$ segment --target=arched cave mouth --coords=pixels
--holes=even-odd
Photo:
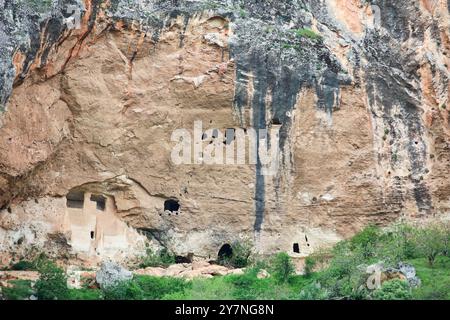
[[[226,259],[231,258],[233,254],[233,250],[230,244],[224,244],[220,249],[218,253],[218,260],[220,261]]]
[[[178,200],[173,199],[169,199],[164,202],[164,211],[168,211],[172,213],[175,213],[179,212],[180,208],[180,205]]]

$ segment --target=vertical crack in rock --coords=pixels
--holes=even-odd
[[[281,2],[277,4],[272,4],[272,8],[264,6],[257,6],[249,0],[244,9],[250,11],[252,16],[261,20],[236,18],[236,37],[231,40],[231,53],[237,64],[236,77],[235,106],[243,124],[247,122],[243,117],[245,108],[252,108],[253,121],[250,125],[257,131],[257,146],[259,150],[261,136],[258,129],[269,130],[274,118],[281,127],[279,135],[280,161],[281,166],[280,171],[287,167],[288,162],[292,161],[287,144],[292,121],[291,114],[297,102],[298,94],[303,87],[315,87],[319,99],[318,108],[328,113],[330,117],[333,109],[338,103],[339,87],[343,82],[343,76],[339,74],[341,67],[337,61],[323,43],[320,37],[310,30],[307,37],[303,33],[311,27],[307,12],[303,3],[291,3]],[[272,178],[262,175],[262,166],[258,155],[256,168],[255,205],[255,217],[254,230],[257,234],[261,231],[265,215],[267,179]],[[275,194],[278,198],[281,180],[278,172],[274,181]],[[272,20],[263,19],[269,15],[268,9],[273,11],[273,7],[284,14],[272,16]],[[283,210],[281,200],[277,199],[278,213]],[[286,30],[286,24],[295,22],[291,30]],[[252,84],[252,98],[248,93],[251,80]],[[266,119],[268,109],[272,119]]]

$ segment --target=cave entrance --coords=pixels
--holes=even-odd
[[[224,244],[220,249],[218,253],[218,257],[219,261],[222,260],[229,258],[233,255],[233,250],[230,244]]]
[[[294,243],[293,246],[293,252],[296,253],[300,253],[300,248],[298,243]]]
[[[106,205],[106,198],[101,195],[91,195],[90,200],[94,202],[96,202],[96,209],[101,211],[105,211]]]
[[[271,122],[273,124],[271,125],[281,126],[282,124],[279,118],[275,117],[276,118],[273,118]]]
[[[175,259],[175,263],[178,264],[189,264],[193,262],[194,253],[190,253],[186,256],[176,256]]]
[[[178,200],[173,199],[169,199],[164,202],[164,210],[165,212],[168,211],[171,213],[178,213],[180,208],[180,205]]]
[[[90,238],[93,240],[95,237],[95,233],[96,232],[92,231],[90,233]]]
[[[82,192],[70,191],[66,196],[66,206],[69,208],[83,209],[84,205],[84,193]]]

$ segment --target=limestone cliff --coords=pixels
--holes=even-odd
[[[450,216],[449,2],[442,0],[305,0],[285,1],[230,0],[214,1],[101,0],[17,1],[0,0],[0,125],[0,251],[3,262],[43,249],[55,255],[95,262],[109,256],[121,259],[139,254],[145,249],[145,242],[168,248],[181,256],[215,257],[223,244],[248,238],[260,254],[283,250],[297,258],[349,236],[370,223],[385,225],[400,219],[424,219]],[[170,159],[173,148],[172,133],[179,128],[193,132],[195,121],[202,121],[201,139],[207,139],[209,130],[279,128],[280,165],[272,175],[263,175],[260,158],[256,164],[223,165],[177,165]]]

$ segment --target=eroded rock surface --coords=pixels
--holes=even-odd
[[[145,241],[155,248],[165,247],[179,255],[215,259],[220,248],[239,239],[250,239],[260,254],[283,250],[301,258],[321,246],[334,243],[355,233],[368,223],[387,224],[400,218],[425,219],[450,215],[449,9],[446,1],[327,0],[323,1],[140,1],[62,1],[37,8],[16,1],[0,0],[0,101],[5,111],[0,117],[0,255],[3,263],[43,250],[55,256],[96,263],[107,257],[123,261],[145,253]],[[263,175],[260,162],[254,165],[175,165],[170,156],[176,142],[171,141],[173,130],[184,129],[193,134],[194,121],[202,121],[203,129],[280,128],[280,166],[274,175]]]

